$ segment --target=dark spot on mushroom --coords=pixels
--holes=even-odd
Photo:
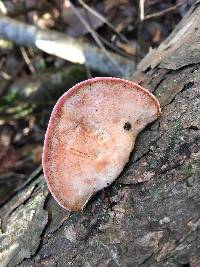
[[[125,123],[123,128],[127,131],[129,131],[130,130],[132,126],[130,122],[127,122]]]
[[[106,184],[109,185],[109,183]]]

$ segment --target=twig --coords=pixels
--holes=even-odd
[[[114,45],[103,37],[97,32],[95,30],[95,34],[102,42],[103,43],[114,51],[123,56],[130,59],[130,60],[134,58],[133,57],[120,49],[116,46]],[[89,15],[88,17],[88,12],[86,12],[90,10],[85,9],[86,17],[87,15],[88,22],[90,26],[90,28],[94,29],[92,27],[92,23],[91,23]],[[128,43],[128,40],[127,41]]]
[[[7,14],[7,10],[4,3],[1,1],[0,2],[0,12],[5,15]]]
[[[34,67],[31,62],[31,60],[30,60],[24,47],[20,47],[20,50],[24,59],[24,60],[28,66],[30,71],[33,73],[37,72],[36,71]]]
[[[104,23],[112,29],[118,37],[120,37],[124,42],[128,42],[127,38],[122,34],[116,30],[114,26],[102,15],[94,9],[92,8],[82,0],[78,0],[79,3],[87,10],[92,14],[95,16]]]
[[[2,15],[0,15],[0,38],[11,40],[19,45],[39,48],[41,50],[52,55],[54,55],[72,62],[86,65],[90,68],[99,72],[114,76],[122,76],[128,74],[126,73],[134,72],[136,65],[134,61],[123,57],[113,52],[109,52],[110,57],[115,61],[122,71],[120,71],[109,62],[107,56],[101,52],[103,51],[97,47],[93,46],[82,40],[70,37],[65,34],[60,33],[56,31],[45,29],[41,29],[33,25],[30,25]]]
[[[117,53],[123,56],[124,57],[129,58],[127,59],[133,60],[134,58],[134,57],[127,53],[122,50],[115,45],[111,42],[106,39],[97,32],[95,32],[95,33],[102,42],[105,45],[110,48]],[[91,23],[89,19],[89,16],[88,18],[89,22],[91,27],[92,27]]]
[[[1,71],[0,73],[0,77],[1,75],[3,79],[8,81],[12,79],[12,76],[9,74],[3,71]]]
[[[145,0],[140,0],[140,21],[143,21],[144,19],[144,6]]]
[[[123,51],[115,45],[114,45],[103,37],[97,32],[95,30],[95,34],[99,39],[104,44],[108,47],[112,49],[112,50],[125,57],[130,59],[130,60],[134,58],[132,57],[130,57],[132,56]],[[85,9],[85,14],[88,21],[88,23],[91,29],[93,30],[93,28],[91,20],[89,16],[88,15],[88,11],[89,10]],[[116,36],[115,34],[114,36]]]
[[[165,9],[161,11],[153,13],[153,14],[146,15],[144,18],[144,20],[148,20],[153,18],[160,17],[166,14],[174,11],[180,6],[181,6],[182,3],[180,3],[176,5]]]
[[[6,75],[5,77],[5,72],[3,77],[3,75],[2,76],[5,80],[5,82],[1,84],[0,93],[0,97],[4,95],[4,93],[5,95],[9,87],[15,79],[22,69],[24,67],[25,63],[23,62],[19,64],[18,65],[15,71],[15,73],[11,76],[13,77],[9,78],[11,77]],[[3,74],[2,72],[1,72],[2,75]]]
[[[101,36],[97,33],[98,36],[101,41],[110,48],[114,51],[118,53],[119,54],[120,54],[124,57],[129,58],[127,59],[133,60],[134,58],[134,57],[127,53],[123,51],[115,45],[114,45],[103,37]]]
[[[83,17],[73,4],[70,2],[71,7],[74,12],[83,24],[88,31],[89,31],[93,38],[96,42],[98,46],[102,49],[102,51],[105,55],[110,61],[112,63],[113,67],[117,68],[120,73],[122,73],[122,71],[119,66],[116,62],[110,55],[101,41],[98,37],[96,33],[91,27],[89,24]]]

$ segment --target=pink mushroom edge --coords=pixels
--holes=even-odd
[[[119,175],[128,161],[130,154],[133,150],[136,138],[140,131],[144,129],[147,125],[155,120],[161,115],[161,111],[159,103],[153,94],[136,83],[124,79],[108,77],[100,77],[87,80],[77,84],[70,89],[59,98],[52,111],[45,136],[42,158],[42,162],[45,180],[51,193],[60,206],[71,211],[78,211],[82,210],[92,195],[113,183]]]

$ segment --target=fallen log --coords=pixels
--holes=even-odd
[[[200,185],[199,181],[200,173],[199,163],[200,159],[200,122],[199,114],[200,60],[197,55],[200,50],[200,5],[196,4],[164,43],[145,58],[137,70],[130,79],[138,82],[156,95],[162,105],[162,114],[161,118],[144,130],[137,140],[136,147],[126,167],[116,182],[103,192],[100,192],[92,198],[82,212],[68,212],[57,205],[49,194],[41,172],[36,172],[13,198],[4,205],[0,211],[2,232],[0,236],[0,258],[1,266],[18,266],[22,267],[37,266],[169,266],[200,266],[200,255],[199,250],[200,240],[198,231],[200,222],[199,197]],[[152,57],[157,61],[152,66]],[[138,183],[141,179],[147,182]]]

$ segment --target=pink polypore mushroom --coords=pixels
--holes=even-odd
[[[81,210],[85,205],[93,194],[111,184],[121,172],[128,161],[130,153],[133,149],[136,138],[140,131],[148,124],[157,119],[161,112],[159,103],[153,95],[137,84],[129,81],[117,78],[112,78],[102,77],[87,80],[76,85],[62,95],[54,107],[49,123],[45,138],[43,153],[43,163],[44,175],[51,193],[60,205],[68,210],[75,211]]]

